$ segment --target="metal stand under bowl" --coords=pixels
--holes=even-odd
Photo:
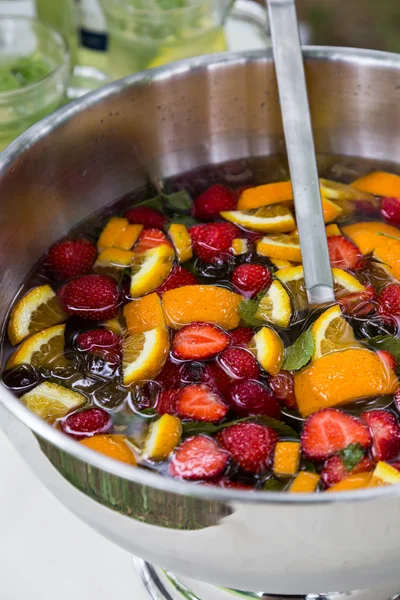
[[[145,589],[152,600],[232,600],[236,599],[249,600],[356,600],[398,600],[400,593],[393,593],[393,584],[372,589],[349,592],[338,592],[322,594],[294,595],[284,595],[268,594],[264,592],[248,592],[218,587],[188,578],[179,578],[170,572],[154,566],[134,556],[134,566]]]

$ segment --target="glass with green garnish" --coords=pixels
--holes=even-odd
[[[35,19],[19,16],[0,17],[0,150],[4,149],[12,140],[34,123],[42,118],[60,105],[64,98],[69,76],[69,53],[62,36],[46,25]]]
[[[101,0],[107,20],[109,31],[109,59],[110,71],[115,78],[185,58],[227,50],[223,25],[235,0]]]

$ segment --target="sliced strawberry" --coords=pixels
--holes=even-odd
[[[400,453],[400,426],[396,417],[391,411],[378,409],[362,413],[361,418],[364,423],[368,426],[372,434],[372,456],[375,461],[388,461],[396,459]]]
[[[230,340],[231,338],[230,346],[237,346],[247,348],[252,338],[253,338],[254,332],[252,329],[245,327],[240,327],[230,331]]]
[[[396,316],[400,316],[400,283],[394,283],[385,287],[378,297],[377,301],[378,303],[380,313],[386,315]]]
[[[106,320],[114,318],[117,314],[121,303],[121,292],[115,280],[111,277],[103,275],[87,275],[72,280],[65,284],[60,290],[58,295],[65,310],[68,314],[78,316],[85,319],[92,320]]]
[[[282,405],[287,408],[296,410],[298,408],[294,388],[294,376],[288,371],[283,370],[275,376],[271,377],[268,382],[269,386],[278,402]]]
[[[393,225],[400,226],[400,199],[392,197],[382,197],[381,200],[381,214],[384,219]]]
[[[214,480],[220,477],[224,472],[227,466],[230,457],[229,452],[219,447],[217,443],[212,439],[203,435],[199,435],[185,440],[178,448],[172,456],[169,466],[169,473],[171,476],[188,480]]]
[[[338,455],[334,455],[325,462],[321,475],[322,480],[327,487],[330,487],[338,483],[348,476],[362,472],[373,470],[373,463],[369,458],[364,456],[361,460],[352,470],[348,471],[343,461],[342,457]]]
[[[135,224],[141,224],[148,228],[154,228],[163,229],[167,222],[167,219],[164,215],[157,211],[148,207],[137,207],[131,209],[125,213],[125,217],[130,223]]]
[[[230,223],[225,223],[220,222],[201,225],[197,225],[190,228],[190,233],[192,240],[194,253],[203,260],[209,263],[216,259],[221,259],[226,255],[230,255],[232,243],[235,237],[239,237],[240,231],[236,226]]]
[[[232,282],[239,293],[246,297],[254,298],[260,292],[267,289],[270,285],[272,281],[272,275],[268,268],[260,264],[242,264],[235,268],[232,277]]]
[[[189,385],[183,388],[178,395],[176,403],[176,409],[179,417],[186,419],[191,419],[199,421],[213,422],[217,422],[223,419],[228,412],[228,408],[220,396],[208,386],[204,384]]]
[[[171,246],[172,245],[164,233],[160,229],[156,229],[145,229],[142,231],[136,244],[134,247],[134,252],[137,254],[143,253],[148,250],[161,245],[165,244]]]
[[[89,273],[92,268],[97,255],[97,248],[93,243],[85,239],[80,239],[76,240],[66,240],[59,242],[52,246],[48,253],[46,262],[48,267],[59,279],[64,280],[68,279]]]
[[[389,369],[395,370],[397,366],[397,362],[394,356],[389,352],[385,350],[377,350],[377,352],[376,352],[382,361],[386,364]]]
[[[71,414],[61,421],[61,427],[64,433],[78,440],[84,439],[96,435],[110,433],[113,428],[113,420],[109,413],[102,409],[93,407],[88,409],[77,412]]]
[[[165,389],[160,392],[157,398],[155,409],[158,415],[161,416],[164,414],[176,415],[176,400],[179,390],[175,389]]]
[[[230,480],[228,477],[223,477],[218,483],[219,487],[221,487],[225,489],[231,489],[247,491],[254,491],[254,486],[240,482]]]
[[[375,290],[371,285],[367,285],[365,290],[348,294],[341,297],[337,296],[337,302],[342,308],[345,314],[355,317],[360,317],[365,316],[376,310],[376,306],[373,301],[375,298]]]
[[[281,418],[281,411],[279,405],[272,392],[267,389],[261,382],[251,380],[238,381],[231,386],[229,402],[232,409],[238,416],[263,415],[277,419]]]
[[[244,470],[253,473],[261,473],[267,470],[271,465],[278,437],[277,433],[272,429],[256,423],[240,423],[229,427],[220,432],[217,437],[218,441],[222,447],[227,449],[231,454],[235,462]]]
[[[395,405],[398,411],[400,412],[400,389],[396,392],[395,396],[395,400],[394,398]]]
[[[260,370],[256,359],[249,351],[242,348],[235,347],[231,347],[220,354],[218,358],[218,363],[223,370],[233,379],[258,379],[260,374]]]
[[[216,361],[205,363],[202,375],[202,382],[205,383],[222,394],[225,398],[229,397],[231,385],[231,379],[225,371],[220,367]]]
[[[194,201],[192,214],[197,219],[207,221],[212,221],[219,217],[221,211],[227,211],[234,210],[237,205],[237,198],[235,193],[230,189],[224,185],[220,184],[215,184],[210,187],[204,192]]]
[[[198,282],[195,276],[189,271],[183,267],[179,265],[175,265],[172,270],[170,274],[164,283],[157,289],[157,293],[160,295],[165,292],[170,290],[188,285],[196,285]]]
[[[121,360],[122,348],[122,342],[121,337],[109,330],[105,329],[93,329],[80,334],[76,339],[76,344],[80,350],[90,352],[102,357],[108,362],[115,364],[119,363]]]
[[[356,270],[362,267],[363,265],[362,255],[358,248],[351,242],[342,236],[332,236],[328,238],[328,246],[331,265],[333,267],[352,270]]]
[[[175,336],[173,342],[172,350],[175,357],[182,360],[203,360],[215,356],[229,346],[230,339],[228,334],[218,327],[212,324],[194,322],[182,328]]]
[[[327,408],[319,411],[307,418],[304,425],[301,437],[301,443],[303,454],[308,458],[312,460],[324,460],[344,449],[351,444],[359,444],[364,448],[368,448],[371,443],[371,436],[368,429],[359,419],[341,411],[336,409]]]
[[[163,368],[156,378],[157,383],[164,389],[170,389],[179,387],[181,377],[182,363],[177,363],[169,359],[168,359]]]

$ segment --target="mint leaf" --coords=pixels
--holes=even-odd
[[[295,371],[300,369],[308,363],[312,356],[314,349],[314,344],[311,327],[300,335],[294,343],[285,350],[285,359],[283,365],[283,369],[291,371]]]
[[[367,340],[368,344],[377,349],[381,350],[385,350],[391,353],[397,361],[400,361],[400,339],[392,335],[380,335]]]
[[[263,486],[263,490],[266,491],[282,491],[286,485],[286,481],[281,481],[276,478],[272,476],[264,482]]]
[[[248,299],[240,302],[239,309],[239,314],[242,320],[247,326],[254,327],[259,327],[265,325],[265,322],[256,316],[257,311],[259,307],[259,303],[257,301]]]
[[[276,419],[264,416],[259,416],[246,417],[233,421],[217,425],[211,423],[207,423],[196,421],[190,421],[182,423],[183,432],[184,436],[190,436],[203,434],[206,435],[215,435],[226,428],[244,422],[253,422],[261,424],[275,430],[280,436],[299,439],[299,434],[294,429],[285,423]]]
[[[343,461],[345,467],[347,471],[352,471],[360,462],[364,456],[364,452],[360,444],[351,444],[341,451],[339,453]]]
[[[192,206],[193,202],[191,197],[186,190],[182,190],[168,195],[163,195],[165,202],[166,206],[171,212],[185,214],[190,213]]]
[[[133,208],[143,207],[147,207],[162,213],[166,212],[165,211],[165,209],[163,200],[161,196],[156,196],[156,197],[149,199],[145,200],[134,205]]]
[[[185,225],[188,229],[193,226],[201,223],[189,215],[174,215],[171,220],[170,224],[181,224]]]
[[[317,470],[313,462],[312,462],[308,460],[304,460],[303,462],[302,460],[302,466],[304,467],[304,471],[313,473],[317,473]]]

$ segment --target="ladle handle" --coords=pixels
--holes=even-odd
[[[269,16],[275,64],[284,130],[296,211],[297,224],[299,233],[305,279],[309,304],[318,305],[335,301],[321,198],[306,84],[299,31],[295,4],[295,0],[268,0]]]

